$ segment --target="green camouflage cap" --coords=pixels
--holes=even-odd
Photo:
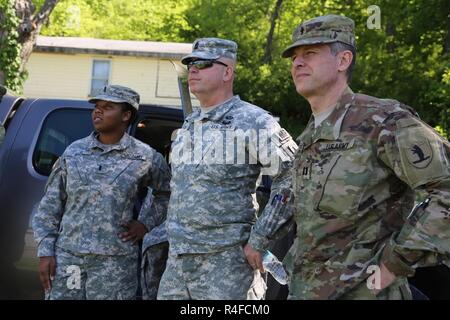
[[[186,65],[192,60],[201,59],[210,59],[215,60],[224,57],[236,60],[237,56],[237,44],[233,41],[224,39],[216,38],[200,38],[195,40],[193,44],[192,53],[182,58],[181,62]]]
[[[326,43],[342,42],[356,48],[355,36],[354,33],[355,25],[353,20],[344,16],[336,15],[326,15],[313,18],[302,23],[296,28],[292,36],[293,43],[282,52],[282,57],[286,58],[291,57],[294,49],[299,46]]]
[[[139,94],[130,88],[118,85],[109,85],[104,87],[100,94],[88,100],[90,103],[94,103],[98,100],[102,100],[107,101],[118,103],[128,103],[138,111],[139,106],[140,98]]]

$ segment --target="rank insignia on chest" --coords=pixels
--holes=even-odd
[[[304,166],[303,166],[299,169],[301,170],[300,173],[302,177],[302,179],[307,180],[311,178],[312,162],[308,161],[307,161]]]

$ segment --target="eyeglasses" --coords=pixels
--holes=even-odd
[[[199,70],[205,69],[209,68],[213,66],[213,64],[218,64],[228,67],[228,65],[220,61],[214,60],[193,60],[195,61],[190,61],[187,65],[187,69],[189,70],[194,66]]]

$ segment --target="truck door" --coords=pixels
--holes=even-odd
[[[36,250],[30,226],[30,215],[34,207],[42,197],[45,184],[52,167],[56,160],[70,143],[89,134],[93,128],[90,115],[93,105],[84,101],[47,99],[30,99],[23,102],[9,121],[6,135],[2,146],[0,168],[0,252],[2,252],[2,264],[11,266],[14,262],[17,269],[7,267],[12,273],[5,275],[6,280],[10,282],[11,291],[7,293],[9,298],[40,298],[41,294],[39,282],[37,275],[37,265]],[[23,279],[31,279],[25,283]],[[1,112],[4,118],[6,112]]]

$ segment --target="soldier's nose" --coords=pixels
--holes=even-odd
[[[294,59],[293,63],[296,68],[304,66],[304,62],[303,59],[302,59],[298,57]]]

